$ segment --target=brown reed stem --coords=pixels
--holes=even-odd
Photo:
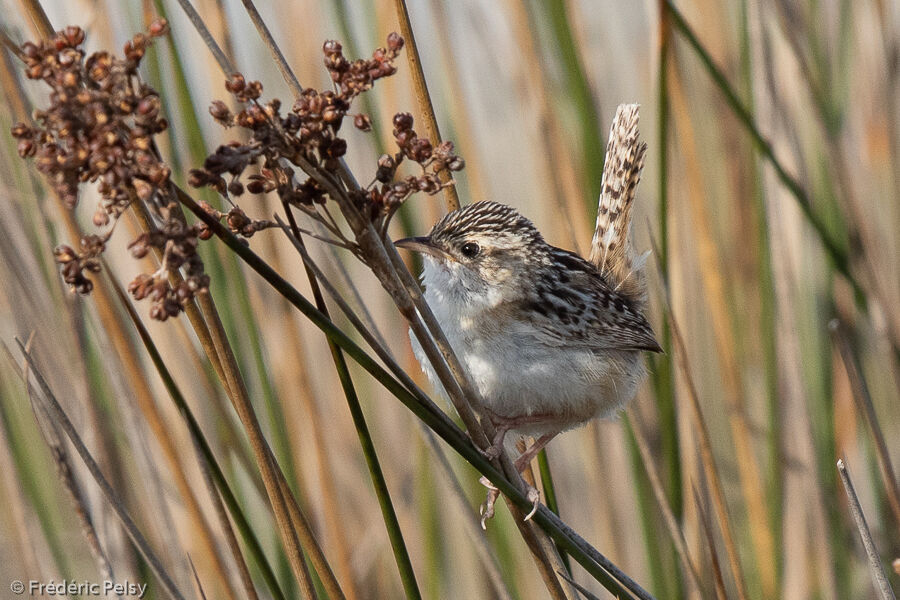
[[[833,319],[829,324],[832,341],[838,348],[850,383],[857,409],[866,422],[875,443],[875,451],[882,480],[895,523],[900,524],[900,488],[894,474],[894,470],[887,445],[860,365],[851,345],[846,328],[839,319]]]
[[[313,584],[308,572],[288,508],[286,498],[292,495],[286,485],[282,490],[279,477],[280,469],[276,468],[276,461],[262,433],[258,420],[251,404],[245,384],[239,372],[237,362],[210,294],[206,292],[198,295],[201,309],[207,317],[211,335],[217,354],[222,358],[227,387],[231,392],[230,397],[237,413],[247,433],[269,499],[284,548],[304,598],[310,600],[317,597]]]
[[[701,526],[707,545],[709,551],[717,600],[728,600],[728,596],[723,576],[722,570],[718,556],[714,537],[708,512],[702,500],[695,484],[691,486]]]
[[[429,93],[425,76],[405,0],[394,0],[394,4],[401,30],[401,34],[406,42],[407,48],[406,54],[414,86],[416,98],[425,123],[425,130],[428,138],[436,148],[442,141],[431,97]],[[455,185],[443,187],[446,207],[448,211],[457,210],[461,205]],[[443,171],[445,182],[451,180],[449,172]]]

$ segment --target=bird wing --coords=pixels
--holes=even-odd
[[[608,349],[661,351],[650,324],[633,301],[611,287],[595,267],[574,253],[554,248],[552,260],[560,266],[554,274],[553,279],[538,282],[530,295],[532,299],[527,308],[534,327],[541,332],[541,342],[553,346],[577,346],[593,350],[603,350]]]

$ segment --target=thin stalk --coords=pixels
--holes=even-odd
[[[272,507],[280,536],[294,575],[301,588],[304,598],[308,600],[316,598],[316,593],[304,560],[298,537],[289,513],[285,496],[279,482],[280,471],[264,437],[251,403],[243,380],[239,372],[236,360],[209,294],[201,294],[199,300],[201,309],[207,316],[211,334],[217,353],[223,360],[223,367],[231,400],[246,431]]]
[[[40,37],[47,39],[52,38],[55,33],[47,15],[42,6],[39,0],[19,0],[25,12],[31,21],[33,26],[39,33]]]
[[[432,101],[428,89],[407,7],[405,0],[393,0],[400,26],[401,33],[406,43],[407,49],[406,54],[420,111],[424,117],[426,134],[433,145],[438,146],[442,141]],[[460,208],[460,202],[455,185],[444,187],[444,198],[448,212]],[[449,172],[443,171],[446,175],[445,182],[450,180]]]
[[[538,466],[546,507],[555,514],[560,515],[556,493],[548,458],[546,447],[538,453],[537,459],[538,461]],[[569,556],[559,551],[561,559],[566,569],[566,571],[571,577],[572,571]]]
[[[189,431],[191,438],[222,498],[250,553],[253,557],[270,592],[276,600],[286,600],[273,571],[254,532],[235,497],[194,415],[164,362],[152,338],[128,299],[119,286],[115,284],[115,290],[120,302],[131,320],[148,354],[172,401],[181,415]],[[239,554],[234,557],[239,566],[243,563],[243,556]],[[226,533],[230,530],[230,525],[226,528],[223,522]]]
[[[700,522],[710,555],[710,561],[712,566],[713,578],[715,586],[717,600],[728,600],[728,596],[719,559],[711,524],[707,509],[701,501],[700,494],[694,484],[692,488],[695,503],[699,517]]]
[[[41,402],[35,398],[31,388],[29,374],[29,364],[26,360],[25,367],[18,373],[24,382],[38,428],[46,445],[50,451],[59,479],[68,494],[89,550],[101,577],[111,580],[115,579],[111,565],[101,544],[94,525],[83,493],[77,481],[70,457],[57,428]],[[26,350],[30,353],[33,333],[26,344]]]
[[[223,530],[227,545],[237,568],[239,578],[246,596],[249,600],[260,600],[253,583],[250,572],[239,546],[237,538],[231,525],[221,497],[215,486],[209,465],[202,453],[198,441],[193,436],[191,439],[197,459],[198,465],[205,484],[208,488],[215,513]]]
[[[847,332],[840,322],[836,319],[828,323],[833,342],[838,348],[853,392],[853,396],[857,409],[862,416],[870,430],[875,446],[875,451],[882,480],[895,523],[900,524],[900,488],[894,474],[894,470],[886,442],[864,377],[858,359],[851,346]]]
[[[358,436],[360,444],[375,490],[406,596],[411,599],[421,599],[421,595],[400,526],[370,432],[343,353],[333,340],[327,339],[328,345]],[[315,275],[310,266],[305,266],[306,274],[311,287],[316,307],[326,318],[330,317],[325,301]],[[284,203],[284,207],[295,243],[301,247],[305,247],[289,204]]]
[[[183,596],[169,576],[149,544],[131,518],[120,499],[103,474],[99,466],[93,458],[70,420],[53,394],[39,370],[34,367],[32,360],[21,340],[15,340],[24,358],[31,366],[31,371],[42,393],[40,397],[45,403],[44,407],[65,433],[94,479],[106,500],[122,524],[124,529],[159,581],[163,590],[174,600],[184,600]]]
[[[212,53],[214,58],[227,76],[235,73],[236,69],[228,56],[216,42],[214,38],[202,19],[189,0],[177,0],[183,11],[191,22],[194,27],[200,35],[204,43]]]
[[[192,198],[179,189],[179,200],[252,269],[262,277],[365,370],[447,442],[468,462],[488,478],[521,510],[531,510],[531,504],[522,491],[502,474],[483,455],[458,428],[450,428],[429,409],[422,405],[400,382],[395,379],[286,281],[212,216],[208,215]],[[533,519],[603,586],[621,598],[628,598],[631,594],[643,600],[653,597],[582,538],[570,527],[544,506],[540,506]]]
[[[647,437],[641,425],[636,412],[633,407],[627,410],[628,418],[627,423],[633,435],[654,496],[665,523],[667,531],[676,550],[683,571],[690,585],[689,592],[701,593],[703,589],[700,585],[698,571],[690,555],[682,532],[668,499],[647,440]]]
[[[843,459],[839,459],[836,464],[846,492],[851,513],[863,543],[867,557],[870,570],[874,585],[882,600],[896,600],[885,573],[873,539],[848,472]]]
[[[255,6],[252,0],[241,0],[252,22],[256,28],[263,42],[272,55],[279,70],[295,97],[299,98],[303,91],[303,88],[295,74],[288,64],[287,61],[267,26]]]

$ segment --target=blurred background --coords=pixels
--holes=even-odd
[[[557,438],[547,449],[561,518],[658,598],[874,598],[872,577],[835,463],[843,456],[891,584],[900,584],[891,562],[900,557],[900,516],[895,473],[886,460],[900,461],[900,203],[900,5],[895,2],[707,1],[662,2],[409,0],[410,16],[442,136],[454,141],[467,166],[456,178],[463,203],[489,199],[510,204],[532,219],[551,244],[588,254],[608,129],[618,103],[641,103],[641,134],[650,146],[633,218],[637,250],[657,248],[649,261],[651,319],[667,351],[648,360],[648,376],[626,418],[593,423]],[[69,239],[58,205],[34,167],[19,159],[12,137],[0,134],[0,338],[15,359],[0,361],[0,598],[7,595],[7,580],[98,579],[75,509],[33,415],[14,338],[32,339],[35,362],[174,580],[190,597],[197,597],[191,563],[209,598],[226,597],[234,568],[215,564],[205,539],[221,550],[225,542],[185,425],[124,312],[67,292],[51,250]],[[348,598],[396,598],[404,595],[362,451],[323,335],[215,240],[202,244],[211,288],[262,426]],[[415,417],[361,369],[350,366],[424,598],[544,598],[548,594],[504,505],[489,525],[484,543],[472,522],[484,495],[477,473],[444,445],[450,472],[433,451]],[[157,139],[178,183],[219,145],[239,135],[217,125],[207,111],[213,99],[228,99],[222,73],[176,1],[40,0],[55,30],[74,24],[86,29],[86,49],[115,51],[159,15],[172,26],[143,62],[141,74],[160,94],[171,128]],[[160,324],[148,319],[148,305],[135,305],[212,447],[288,597],[298,597],[239,422],[184,316]],[[321,51],[325,39],[340,39],[347,57],[369,56],[398,25],[395,4],[386,0],[257,2],[256,7],[303,85],[329,89]],[[406,325],[369,270],[346,253],[310,239],[310,253],[376,326],[401,364],[429,392],[410,350]],[[240,1],[195,0],[194,7],[242,73],[289,106],[291,94]],[[363,183],[372,179],[377,158],[390,144],[391,115],[406,110],[420,118],[404,50],[396,76],[379,82],[357,107],[371,115],[374,133],[346,128],[349,167]],[[118,579],[150,581],[149,597],[164,597],[76,456],[73,473]],[[5,132],[46,102],[46,88],[24,79],[18,59],[4,51],[0,130]],[[250,245],[306,295],[309,291],[300,260],[276,230],[256,234]],[[423,235],[446,210],[440,196],[411,199],[392,226],[392,236]],[[106,253],[113,277],[125,286],[142,268],[125,250],[138,226],[127,220]],[[17,44],[37,37],[24,0],[1,0],[3,33]],[[240,206],[255,218],[271,218],[278,201],[246,195]],[[95,193],[86,185],[76,216],[89,231]],[[573,577],[601,599],[611,596],[575,565]],[[453,472],[466,502],[460,502],[448,473]]]

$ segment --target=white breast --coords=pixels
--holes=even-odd
[[[425,297],[454,351],[467,370],[488,408],[497,414],[510,418],[542,414],[548,415],[547,421],[539,426],[520,429],[520,433],[536,435],[546,431],[566,429],[579,425],[592,418],[609,415],[633,397],[642,372],[633,366],[641,360],[637,351],[604,352],[602,357],[586,349],[544,345],[540,341],[540,335],[526,323],[512,318],[498,319],[494,310],[491,319],[484,318],[485,309],[496,307],[500,300],[489,293],[478,294],[466,293],[465,299],[460,297],[448,280],[457,274],[427,259],[422,277],[426,287]],[[414,353],[431,382],[440,393],[445,393],[420,345],[411,334]]]

